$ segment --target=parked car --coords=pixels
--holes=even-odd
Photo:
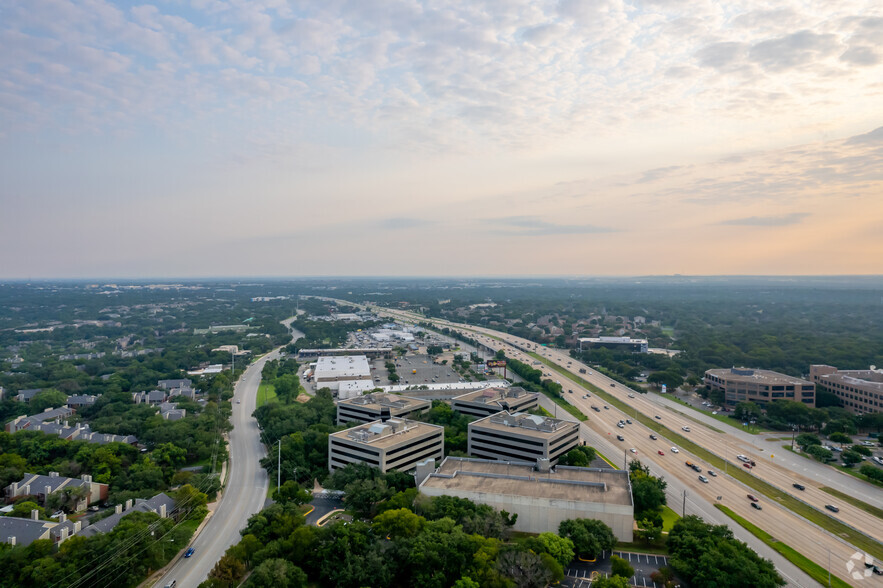
[[[755,508],[757,510],[762,510],[761,504],[760,506],[759,503],[751,503],[751,507]]]
[[[792,486],[797,489],[803,491],[805,490],[805,486],[801,484],[797,483],[793,483]]]
[[[826,504],[825,507],[828,510],[836,513],[839,512],[839,508],[835,506],[830,504]]]

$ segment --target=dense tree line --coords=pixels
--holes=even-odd
[[[468,424],[475,419],[452,409],[448,403],[438,400],[434,400],[430,409],[412,417],[416,420],[444,427],[444,438],[445,442],[444,455],[466,456],[468,447]]]

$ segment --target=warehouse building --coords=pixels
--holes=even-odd
[[[368,358],[364,355],[351,355],[349,356],[324,356],[317,359],[314,374],[316,389],[328,388],[335,392],[339,390],[341,382],[348,382],[361,381],[371,384],[371,376]]]
[[[539,402],[539,394],[525,391],[522,387],[513,387],[509,388],[496,386],[473,391],[454,397],[451,401],[452,409],[467,415],[482,418],[502,411],[515,412],[524,412],[536,408]]]
[[[622,470],[560,466],[550,468],[548,462],[503,462],[448,456],[436,471],[425,477],[418,485],[420,493],[429,496],[456,496],[518,515],[513,530],[530,533],[557,532],[561,522],[568,519],[585,518],[600,520],[611,528],[618,541],[629,542],[633,541],[633,522],[634,510],[628,471]]]
[[[830,365],[811,365],[810,370],[810,377],[813,382],[839,398],[845,408],[856,414],[874,413],[883,410],[883,370],[872,366],[867,370],[840,370]]]
[[[541,458],[556,464],[559,457],[577,446],[579,442],[579,423],[524,413],[500,412],[468,424],[468,452],[470,456],[487,459],[524,461],[532,463]]]
[[[391,418],[385,422],[378,420],[329,435],[329,471],[344,467],[349,464],[362,462],[378,468],[383,472],[393,469],[407,472],[415,468],[417,463],[429,459],[439,459],[443,458],[444,438],[444,427],[398,418]]]
[[[361,422],[366,423],[378,420],[385,421],[391,418],[404,418],[416,412],[431,408],[431,401],[384,393],[372,393],[337,402],[337,425],[349,422]]]
[[[761,406],[778,399],[801,402],[811,406],[815,406],[815,384],[806,380],[768,370],[741,368],[728,369],[712,369],[705,372],[706,389],[722,391],[724,398],[724,403],[728,406],[734,406],[740,402],[753,402]]]

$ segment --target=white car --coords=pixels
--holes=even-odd
[[[631,453],[636,454],[637,452],[638,451],[634,448],[630,448],[629,450]]]
[[[688,426],[684,426],[683,425],[682,430],[686,432],[690,432],[690,428]]]
[[[671,449],[670,449],[672,453],[679,453],[679,450],[675,447],[671,447]]]

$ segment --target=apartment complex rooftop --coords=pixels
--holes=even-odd
[[[558,466],[546,472],[538,471],[535,464],[523,462],[506,462],[448,456],[436,472],[428,476],[420,485],[421,489],[425,487],[535,498],[611,504],[631,506],[632,502],[628,472],[623,470]]]
[[[441,427],[412,420],[392,418],[384,422],[376,421],[331,434],[330,436],[359,443],[366,444],[379,448],[385,448],[400,444],[408,438],[436,431]]]

